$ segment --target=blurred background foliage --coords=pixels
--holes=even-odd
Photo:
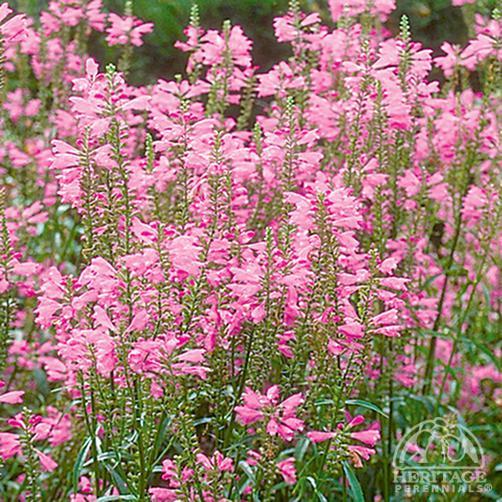
[[[133,83],[152,83],[159,77],[168,79],[183,71],[186,58],[184,54],[174,48],[174,42],[183,38],[183,29],[188,23],[192,0],[133,0],[134,16],[155,23],[155,31],[146,37],[144,45],[136,50],[130,77]],[[201,23],[204,28],[220,29],[224,20],[229,19],[234,24],[240,24],[249,38],[253,40],[254,62],[266,71],[277,61],[288,56],[287,47],[276,42],[273,31],[273,18],[287,10],[289,0],[195,0],[199,7]],[[451,0],[397,0],[397,8],[386,25],[393,34],[397,33],[400,18],[404,13],[409,17],[413,38],[438,53],[444,40],[464,45],[473,29],[475,10],[488,14],[499,4],[499,0],[478,0],[477,5],[467,5],[461,8],[451,6]],[[91,41],[91,52],[102,62],[117,61],[119,49],[104,47],[97,38]],[[8,0],[9,5],[35,16],[47,4],[47,0]],[[324,21],[330,23],[328,0],[300,0],[305,11],[316,11],[320,13]],[[102,0],[107,10],[123,14],[125,0]]]

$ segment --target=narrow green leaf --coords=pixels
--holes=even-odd
[[[462,341],[465,343],[472,343],[475,347],[486,355],[489,359],[496,367],[500,371],[502,367],[500,360],[494,353],[494,351],[489,349],[487,346],[477,341],[478,340],[462,337]]]
[[[355,502],[364,502],[364,497],[361,486],[351,466],[346,462],[342,462],[344,472],[349,482],[350,490],[352,497]]]
[[[303,438],[301,439],[300,439],[295,449],[296,456],[297,460],[302,461],[309,446],[310,442],[307,438]]]
[[[73,490],[76,494],[78,491],[78,484],[80,476],[81,471],[84,464],[92,443],[92,438],[88,437],[84,442],[77,456],[73,470],[72,477],[73,486]]]
[[[198,427],[197,426],[212,422],[214,418],[210,417],[204,417],[199,419],[198,419],[193,422],[194,427]]]
[[[377,405],[367,401],[359,399],[351,399],[346,401],[346,404],[349,405],[359,406],[364,408],[369,409],[385,417],[386,418],[388,418],[388,414],[387,414],[378,406]]]
[[[125,476],[123,472],[121,473],[117,472],[121,470],[119,466],[111,466],[108,462],[104,462],[105,467],[110,474],[112,478],[114,485],[118,488],[119,492],[126,493],[130,491],[128,486],[125,480],[124,481]]]
[[[240,460],[239,465],[241,468],[245,473],[250,480],[255,484],[256,481],[255,476],[253,471],[248,464],[244,461],[241,461]]]
[[[312,487],[315,494],[320,502],[328,502],[325,496],[320,492],[319,492],[316,481],[311,475],[306,478]]]

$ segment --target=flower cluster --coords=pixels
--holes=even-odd
[[[497,425],[496,410],[501,401],[497,343],[501,298],[500,83],[502,58],[500,17],[476,19],[475,36],[464,49],[444,43],[442,57],[412,41],[406,18],[394,38],[381,26],[395,7],[393,0],[329,1],[332,25],[322,25],[320,15],[302,13],[296,2],[273,25],[278,42],[291,46],[290,57],[264,72],[253,64],[252,43],[241,28],[225,21],[221,31],[202,29],[196,8],[179,49],[187,54],[186,75],[144,86],[128,84],[128,70],[135,50],[154,26],[135,17],[129,2],[123,15],[106,12],[100,0],[52,0],[38,20],[12,13],[7,4],[0,5],[0,86],[2,141],[0,147],[0,445],[2,496],[7,500],[135,500],[139,501],[334,500],[361,493],[360,477],[368,500],[392,497],[392,453],[404,431],[428,417],[455,412],[468,420]],[[118,65],[104,65],[88,54],[86,39],[97,34],[120,50]],[[433,67],[444,71],[442,83],[430,79]],[[491,433],[487,426],[486,451],[489,461]],[[471,73],[476,72],[476,88],[468,86]]]

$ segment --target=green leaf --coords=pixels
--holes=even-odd
[[[253,471],[248,464],[244,461],[240,461],[239,464],[239,465],[243,471],[244,471],[247,476],[252,482],[254,485],[256,482],[255,476]]]
[[[406,396],[409,400],[410,399],[423,405],[424,408],[431,414],[434,410],[435,403],[430,396],[422,396],[413,394],[409,394]]]
[[[328,502],[325,496],[320,492],[319,492],[316,481],[312,476],[309,476],[306,478],[308,482],[309,482],[318,498],[320,502]]]
[[[315,402],[316,407],[317,406],[321,406],[332,405],[334,404],[334,400],[330,399],[323,399]]]
[[[197,426],[212,422],[213,421],[213,417],[204,417],[199,419],[198,419],[193,422],[194,427],[198,427]]]
[[[315,492],[318,497],[320,502],[328,502],[328,499],[320,492],[317,491]]]
[[[314,490],[315,491],[317,491],[317,484],[315,480],[312,476],[308,476],[307,478],[306,476],[306,480],[309,481],[309,482]]]
[[[351,399],[346,401],[346,404],[349,405],[359,406],[373,411],[385,417],[386,418],[388,418],[388,414],[387,414],[378,406],[377,405],[367,401],[359,399]]]
[[[307,438],[303,438],[299,440],[295,449],[296,456],[297,460],[302,461],[309,446],[310,442]]]
[[[494,353],[494,352],[485,345],[477,341],[477,340],[465,337],[462,337],[461,340],[465,343],[472,343],[475,347],[486,355],[489,359],[496,367],[500,371],[502,367],[500,360]]]
[[[121,471],[120,466],[111,466],[108,462],[104,462],[105,467],[111,476],[113,481],[114,485],[118,488],[119,492],[126,493],[128,496],[129,489],[127,484],[125,480],[125,474]]]
[[[364,502],[364,497],[361,486],[351,466],[346,462],[342,462],[344,472],[349,482],[351,495],[354,501],[359,502]]]
[[[82,468],[91,446],[92,442],[92,438],[88,437],[84,442],[77,456],[73,470],[72,477],[73,486],[73,490],[76,494],[78,491],[78,484]]]
[[[239,490],[239,494],[243,494],[247,487],[251,485],[251,483],[250,479],[246,479],[244,483],[240,486]]]
[[[110,452],[104,452],[100,454],[99,454],[97,458],[99,462],[101,462],[112,459],[112,460],[117,459],[117,453],[113,451],[108,451]]]

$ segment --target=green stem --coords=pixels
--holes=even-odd
[[[437,343],[437,337],[436,333],[439,327],[442,318],[444,301],[445,301],[446,293],[452,266],[454,261],[454,255],[458,244],[461,231],[462,221],[462,204],[460,204],[459,214],[458,215],[452,244],[448,258],[447,265],[445,269],[445,275],[438,305],[437,314],[432,329],[433,333],[430,342],[424,378],[425,383],[423,389],[423,396],[430,392],[434,370],[435,354]]]

